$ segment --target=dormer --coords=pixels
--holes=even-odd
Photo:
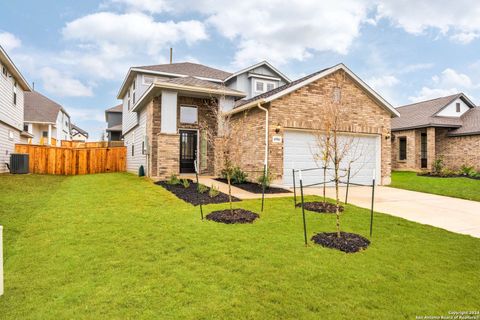
[[[444,117],[460,117],[466,112],[476,106],[463,94],[459,94],[456,98],[435,114],[435,116]]]
[[[291,80],[278,70],[266,61],[261,62],[239,71],[231,75],[224,80],[227,87],[237,90],[242,91],[247,95],[245,99],[248,99],[277,88],[291,82]]]

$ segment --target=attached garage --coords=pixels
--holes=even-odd
[[[339,140],[352,145],[341,164],[341,168],[348,168],[351,162],[351,181],[360,184],[372,184],[373,174],[377,178],[381,176],[380,167],[380,163],[381,159],[380,154],[380,136],[373,134],[344,134],[339,136]],[[315,168],[323,166],[323,162],[316,160],[317,156],[320,152],[317,141],[317,137],[312,131],[296,130],[286,130],[284,134],[283,177],[283,184],[289,186],[293,185],[292,174],[292,168],[299,169]],[[302,176],[305,185],[323,182],[323,170],[312,170],[304,172]],[[333,171],[327,169],[327,181],[333,179]],[[327,166],[333,168],[333,164],[331,163]]]
[[[353,140],[355,145],[345,157],[341,167],[347,169],[352,159],[356,159],[351,166],[352,182],[370,185],[374,176],[377,184],[389,184],[391,180],[391,118],[399,116],[398,111],[374,91],[342,63],[333,67],[319,71],[248,100],[240,101],[229,114],[234,114],[236,118],[242,121],[238,135],[241,158],[239,165],[245,170],[252,172],[262,167],[265,160],[276,184],[292,185],[292,167],[298,169],[322,167],[322,162],[317,163],[314,156],[317,143],[315,133],[325,131],[328,124],[332,119],[332,109],[341,115],[335,120],[336,130],[345,141]],[[323,171],[317,170],[303,175],[305,185],[323,181]],[[262,157],[258,155],[266,151]]]

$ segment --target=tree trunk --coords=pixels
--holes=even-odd
[[[231,192],[231,182],[230,173],[227,173],[228,192],[229,196],[229,202],[231,214],[233,215],[233,206]]]
[[[323,202],[326,203],[326,173],[327,169],[326,168],[326,163],[323,170],[323,183],[324,181],[323,188]]]

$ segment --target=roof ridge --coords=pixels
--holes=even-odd
[[[396,109],[405,107],[412,106],[418,104],[419,104],[436,100],[448,98],[456,96],[459,96],[463,94],[461,93],[457,93],[455,94],[454,94],[446,96],[434,98],[420,101],[409,104],[404,105],[396,107]]]

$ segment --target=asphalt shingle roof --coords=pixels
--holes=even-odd
[[[204,80],[192,77],[188,76],[190,77],[173,78],[165,81],[160,81],[162,82],[194,87],[212,89],[219,90],[223,90],[225,93],[242,94],[243,92],[229,88],[222,84],[219,84]]]
[[[135,67],[141,69],[159,72],[178,74],[195,77],[209,78],[213,79],[222,80],[222,81],[231,75],[231,73],[221,70],[213,68],[204,65],[188,62],[184,62],[180,63],[164,64],[159,65],[145,66]]]
[[[480,134],[480,107],[474,107],[466,112],[461,116],[462,126],[449,132],[449,136]]]
[[[120,104],[119,105],[112,107],[106,110],[106,112],[116,112],[120,113],[122,112],[123,106],[124,105]]]
[[[57,119],[58,113],[61,110],[68,114],[61,105],[48,98],[41,94],[35,91],[30,92],[24,92],[24,120],[27,122],[38,122],[55,123]]]
[[[87,132],[76,125],[75,124],[71,124],[72,131],[73,130],[75,130],[81,134],[87,137],[88,139],[88,132]]]

